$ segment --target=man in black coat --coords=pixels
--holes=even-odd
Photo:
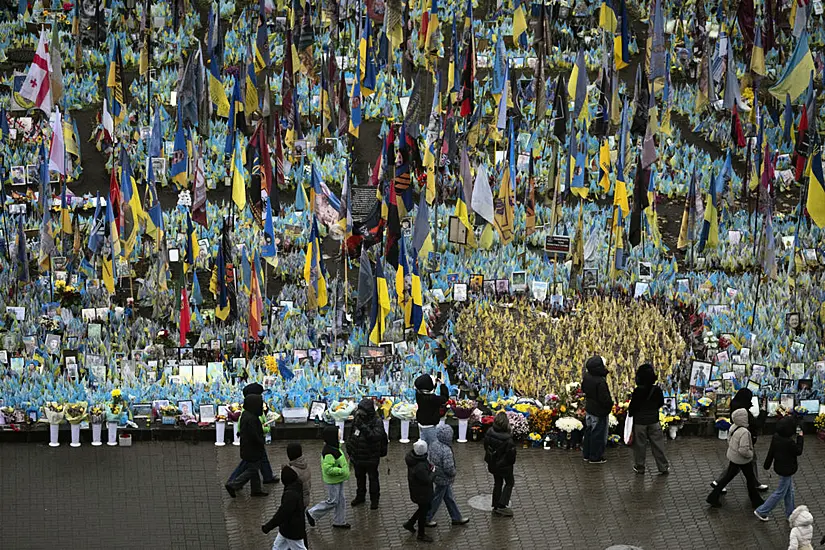
[[[439,423],[441,415],[441,408],[445,406],[449,398],[449,391],[446,385],[442,383],[440,379],[434,379],[430,374],[421,374],[414,382],[416,393],[416,402],[418,406],[416,417],[419,428],[420,438],[426,441],[430,445],[436,442],[435,426]],[[440,384],[439,394],[435,393],[436,384]]]
[[[230,496],[234,498],[237,490],[243,487],[247,482],[251,482],[252,490],[251,496],[269,496],[262,489],[260,473],[265,454],[265,439],[260,417],[263,413],[263,400],[260,394],[248,394],[244,400],[244,411],[240,419],[240,458],[246,462],[246,469],[234,480],[227,483],[225,487]]]
[[[603,455],[606,446],[608,431],[608,418],[613,406],[613,402],[606,379],[608,373],[603,358],[599,356],[592,356],[586,363],[586,368],[581,387],[586,396],[586,421],[582,448],[584,461],[594,464],[602,464],[606,462]]]
[[[306,537],[305,518],[304,514],[305,504],[303,500],[303,487],[296,472],[290,466],[283,466],[281,473],[281,478],[284,484],[284,488],[280,506],[272,518],[262,526],[262,531],[267,534],[277,526],[279,531],[272,548],[286,548],[298,550],[302,550],[306,548],[304,541]]]
[[[354,507],[366,502],[366,480],[369,475],[369,489],[371,509],[378,509],[380,495],[379,474],[378,469],[381,458],[387,455],[388,440],[383,423],[376,415],[374,404],[371,399],[363,398],[359,404],[354,416],[352,432],[346,443],[347,452],[354,469],[357,483],[356,498],[350,503]]]
[[[261,467],[261,472],[264,484],[270,484],[277,483],[279,479],[273,472],[271,464],[265,451]],[[250,394],[257,394],[262,396],[264,392],[264,388],[256,381],[245,386],[242,391],[244,398]],[[246,467],[246,462],[242,460],[230,476],[228,481],[231,482],[237,478]],[[269,428],[264,425],[264,433],[266,434]]]

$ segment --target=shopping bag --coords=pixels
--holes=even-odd
[[[624,429],[624,441],[627,446],[632,445],[633,441],[633,427],[634,423],[633,421],[633,417],[628,415],[625,420]]]

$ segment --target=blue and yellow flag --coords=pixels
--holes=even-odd
[[[123,255],[129,257],[135,245],[140,222],[145,216],[137,190],[126,148],[122,148],[120,156],[121,165],[120,192],[121,199],[120,210],[120,217],[122,248]]]
[[[617,26],[617,20],[615,12],[613,8],[613,4],[612,0],[603,0],[601,4],[599,16],[599,27],[610,33],[614,33]]]
[[[402,234],[399,245],[398,266],[395,276],[395,284],[397,304],[400,310],[405,313],[405,328],[409,327],[409,315],[407,315],[409,301],[405,287],[405,276],[409,273],[407,265],[408,264],[406,252],[405,240]]]
[[[513,22],[512,27],[513,39],[514,43],[518,45],[522,48],[527,48],[527,28],[528,28],[524,6],[521,0],[514,0]]]
[[[170,172],[173,182],[180,188],[184,188],[188,187],[187,177],[188,157],[187,142],[181,117],[181,110],[179,109],[177,115],[177,129],[175,135],[173,153]]]
[[[359,76],[363,97],[368,97],[373,94],[376,86],[376,71],[373,58],[374,58],[370,17],[366,17],[359,43]]]
[[[350,118],[348,132],[356,138],[360,137],[359,136],[361,120],[361,105],[362,99],[361,95],[360,78],[354,78],[353,81],[350,102]],[[360,56],[356,60],[356,75],[360,75]]]
[[[152,163],[148,162],[148,174],[146,192],[148,197],[147,202],[148,206],[147,210],[146,223],[146,234],[152,238],[158,245],[163,233],[163,215],[156,188]]]
[[[630,62],[630,58],[629,45],[630,41],[629,24],[626,0],[622,0],[620,27],[620,33],[614,37],[614,60],[616,70],[620,70],[628,66]]]
[[[464,193],[463,186],[459,184],[458,188],[459,194],[457,200],[454,214],[461,222],[466,229],[467,234],[466,245],[476,249],[477,245],[474,233],[474,229],[469,220],[469,215]]]
[[[783,73],[774,86],[768,90],[777,100],[783,100],[786,94],[790,95],[792,101],[794,101],[807,89],[810,79],[811,74],[815,69],[813,58],[809,48],[807,31],[804,31],[800,37],[792,56],[789,61]]]
[[[209,92],[212,103],[216,105],[217,111],[217,115],[225,118],[229,116],[230,106],[223,85],[218,66],[216,56],[213,56],[210,62],[209,74],[208,78],[209,82]]]
[[[718,220],[717,197],[717,186],[715,182],[711,181],[709,195],[706,202],[706,206],[704,214],[704,220],[699,242],[699,253],[703,252],[706,246],[713,248],[718,247]]]
[[[184,259],[184,273],[188,272],[188,270],[194,267],[200,252],[200,247],[198,241],[196,232],[190,216],[187,212],[186,243]]]
[[[243,162],[243,154],[240,143],[240,139],[236,133],[235,140],[235,145],[232,157],[232,197],[233,201],[240,211],[243,211],[246,205],[246,194],[245,177],[246,171]]]
[[[375,272],[375,278],[374,293],[372,301],[372,308],[370,320],[370,326],[369,341],[376,345],[382,342],[386,326],[386,318],[390,310],[390,302],[387,283],[382,265],[384,259],[380,258],[376,261]]]
[[[215,314],[218,319],[225,321],[229,316],[231,308],[226,281],[226,265],[223,250],[223,246],[218,245],[218,249],[216,262],[215,283],[216,305]]]
[[[248,115],[259,109],[259,96],[257,90],[257,78],[255,65],[253,63],[254,59],[248,52],[248,59],[246,72],[244,106],[244,110]]]
[[[114,122],[115,128],[126,118],[126,107],[123,86],[123,71],[120,46],[119,42],[116,38],[109,61],[107,76],[107,84],[108,106],[111,112]]]
[[[73,233],[71,217],[71,210],[69,207],[67,199],[67,186],[64,180],[61,195],[61,230],[63,234],[70,235]]]
[[[415,333],[421,336],[428,336],[427,326],[423,316],[423,300],[422,285],[419,273],[417,256],[412,261],[411,296],[411,311],[409,321]]]
[[[822,155],[820,149],[811,160],[809,186],[806,204],[806,208],[813,222],[820,228],[825,227],[825,177],[823,176]]]
[[[310,237],[308,242],[303,275],[307,285],[307,298],[308,310],[319,309],[328,306],[328,298],[326,280],[326,271],[323,260],[321,249],[321,243],[318,229],[317,218],[313,215],[312,227]]]
[[[264,199],[265,205],[264,242],[260,254],[268,263],[273,266],[277,264],[277,246],[275,239],[271,202],[268,196]]]

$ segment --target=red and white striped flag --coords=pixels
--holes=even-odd
[[[34,103],[36,107],[40,109],[47,114],[51,114],[52,106],[52,98],[50,86],[50,75],[51,68],[48,39],[45,30],[41,30],[38,46],[32,63],[20,93],[22,97]]]

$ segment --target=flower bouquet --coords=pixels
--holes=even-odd
[[[583,423],[579,419],[571,417],[565,417],[557,419],[555,426],[560,430],[559,437],[559,448],[563,445],[568,449],[576,446],[580,437],[577,436],[574,442],[573,433],[580,434],[583,427]]]
[[[177,406],[169,404],[164,406],[160,408],[160,411],[162,419],[162,424],[167,425],[174,425],[177,423],[177,419],[181,412]]]
[[[242,408],[240,404],[235,402],[228,406],[227,416],[227,420],[234,422],[238,421],[242,412]]]
[[[809,411],[804,407],[800,405],[799,405],[795,407],[794,406],[793,412],[794,416],[801,418],[805,416]]]
[[[55,402],[47,402],[44,407],[44,413],[50,428],[50,447],[55,447],[59,446],[58,436],[59,432],[59,425],[64,419],[65,414],[63,406]]]
[[[391,414],[393,405],[393,400],[389,397],[383,397],[377,399],[375,405],[379,416],[384,420],[388,420],[391,418]]]
[[[0,425],[10,424],[12,419],[12,415],[14,410],[13,407],[7,406],[3,406],[5,407],[0,407]]]
[[[357,403],[352,400],[345,400],[341,401],[333,401],[332,403],[326,412],[326,415],[334,422],[344,421],[357,409]]]
[[[825,413],[817,415],[814,422],[814,426],[817,431],[817,436],[821,441],[825,441]]]
[[[393,405],[391,411],[392,416],[400,420],[401,422],[401,436],[398,442],[405,443],[409,443],[409,426],[411,421],[415,418],[417,410],[417,404],[405,402],[400,402]]]
[[[678,404],[677,408],[679,413],[684,417],[689,416],[690,413],[692,409],[690,403],[686,402],[682,402]]]
[[[100,404],[92,406],[89,410],[89,416],[92,428],[92,446],[101,446],[102,444],[101,439],[102,425],[106,417],[106,412],[104,407]]]
[[[526,437],[529,432],[529,425],[527,420],[523,414],[515,411],[507,411],[507,414],[510,425],[510,430],[514,440],[520,440]]]
[[[708,397],[703,397],[697,400],[697,405],[700,412],[704,415],[712,404],[712,400]]]
[[[727,439],[731,423],[729,418],[723,417],[716,420],[715,426],[718,431],[718,435],[719,439]]]
[[[543,435],[547,433],[552,428],[553,422],[556,416],[556,410],[546,407],[535,411],[528,419],[529,426],[532,431]]]
[[[542,435],[536,432],[530,432],[528,435],[528,439],[530,443],[533,448],[537,448],[541,447],[543,438]]]
[[[775,416],[780,419],[791,414],[791,410],[790,412],[786,407],[780,406],[776,409],[775,414]]]
[[[87,412],[88,404],[87,402],[77,402],[67,405],[65,408],[65,416],[70,425],[71,431],[71,447],[80,447],[80,424],[88,418]]]
[[[607,446],[612,447],[617,447],[621,445],[622,443],[622,436],[621,436],[617,434],[612,434],[608,436]]]
[[[477,406],[477,402],[473,400],[465,399],[461,399],[455,403],[454,412],[455,417],[460,420],[463,419],[469,419],[472,415]]]
[[[610,413],[608,419],[608,426],[609,430],[613,430],[617,428],[619,424],[619,420],[615,414],[614,413]]]

